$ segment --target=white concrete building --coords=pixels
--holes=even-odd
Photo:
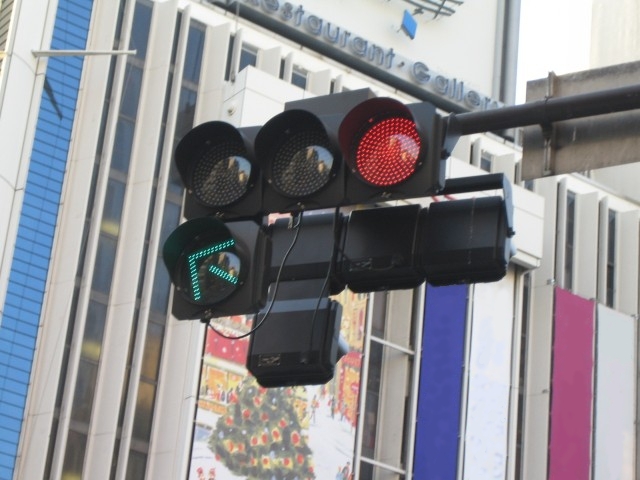
[[[178,322],[169,315],[172,288],[159,256],[162,242],[180,220],[183,189],[171,163],[175,142],[195,125],[215,118],[238,126],[259,125],[281,111],[287,101],[366,87],[405,102],[432,101],[443,114],[496,107],[514,101],[519,1],[326,0],[295,4],[273,0],[231,2],[195,0],[43,1],[1,0],[0,13],[0,135],[6,152],[0,167],[1,210],[0,319],[0,478],[198,478],[198,468],[216,468],[218,478],[243,478],[208,447],[229,402],[218,397],[208,411],[201,388],[206,374],[237,386],[245,372],[238,358],[217,359],[201,322]],[[524,188],[519,180],[520,149],[510,140],[490,133],[461,137],[446,168],[448,178],[502,171],[514,182],[516,252],[506,277],[498,283],[435,289],[428,287],[346,298],[344,329],[361,347],[361,364],[344,358],[338,380],[354,384],[351,394],[343,391],[347,423],[328,424],[340,442],[315,442],[313,423],[307,427],[317,479],[348,457],[356,478],[566,479],[568,471],[579,472],[575,478],[635,478],[636,318],[638,311],[638,204],[576,175],[546,178]],[[405,9],[417,22],[414,40],[401,29]],[[576,317],[583,322],[579,342],[564,327]],[[565,380],[579,370],[575,386]],[[327,404],[318,411],[328,423]],[[61,57],[59,50],[82,50]]]

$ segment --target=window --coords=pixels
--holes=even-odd
[[[246,44],[243,44],[240,55],[240,59],[238,71],[241,71],[248,66],[255,66],[257,62],[257,48]]]
[[[564,288],[570,291],[573,287],[572,281],[573,279],[574,255],[575,243],[575,229],[576,207],[576,193],[569,191],[567,192],[566,213],[566,219],[565,228],[566,234],[564,250]]]
[[[307,72],[299,67],[294,67],[292,74],[291,83],[303,89],[307,88],[306,87],[307,81]]]
[[[407,425],[415,421],[411,407],[411,390],[417,386],[412,383],[414,376],[414,340],[413,309],[407,307],[413,304],[413,292],[399,290],[391,292],[374,294],[372,298],[371,322],[370,326],[371,332],[365,351],[367,366],[367,374],[361,386],[361,394],[365,395],[362,429],[361,457],[357,458],[360,478],[390,478],[403,479],[406,467],[407,443],[410,439],[406,438]],[[385,452],[383,463],[379,458],[381,452]],[[387,323],[393,317],[393,328]],[[388,415],[392,404],[393,415]]]
[[[481,153],[480,159],[480,163],[479,167],[483,170],[489,172],[491,172],[492,157],[493,157],[491,154],[483,150]]]
[[[105,204],[101,218],[89,218],[89,222],[100,222],[101,229],[99,238],[91,287],[91,299],[100,301],[91,303],[88,311],[82,341],[82,347],[70,416],[69,434],[63,467],[63,478],[81,472],[86,448],[86,435],[90,424],[107,311],[106,304],[111,288],[121,220],[122,209],[131,157],[131,151],[137,113],[151,19],[152,6],[136,1],[131,36],[129,47],[136,50],[136,55],[127,56],[122,100],[118,106],[118,117]],[[85,437],[75,445],[71,439]],[[98,151],[102,151],[102,146],[98,145]],[[72,316],[78,313],[72,311]]]
[[[526,384],[527,363],[527,343],[530,318],[531,280],[531,274],[527,272],[522,277],[522,315],[519,371],[518,395],[517,418],[516,446],[515,459],[515,472],[516,478],[523,478],[522,474],[525,438],[524,430],[525,418],[524,412]]]
[[[238,68],[238,72],[241,71],[248,66],[255,66],[257,62],[257,48],[247,44],[243,43],[241,47],[239,63]],[[233,53],[237,37],[233,36],[229,44],[227,55],[227,61],[225,73],[225,80],[228,81],[232,80],[231,76]]]
[[[609,209],[608,216],[607,256],[606,267],[606,305],[610,307],[614,307],[615,283],[615,255],[616,233],[616,224],[617,216],[615,211]]]

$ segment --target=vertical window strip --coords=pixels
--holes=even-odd
[[[111,473],[112,477],[140,478],[145,472],[153,421],[153,415],[168,305],[170,285],[167,273],[159,262],[161,258],[161,250],[147,252],[142,263],[144,270],[141,275],[139,298],[140,308],[136,311],[137,325],[132,356],[128,360],[127,370],[130,376],[127,392],[123,395],[115,455],[119,454]],[[170,74],[165,101],[166,106],[163,114],[161,140],[156,163],[156,174],[152,205],[149,211],[149,220],[145,237],[148,245],[160,245],[169,232],[179,223],[182,199],[182,187],[179,188],[180,195],[166,192],[168,170],[172,162],[173,134],[167,135],[167,129],[176,130],[192,128],[204,41],[205,26],[197,22],[185,23],[178,13],[175,39],[172,50]],[[175,118],[179,97],[184,97],[185,84],[187,90],[193,92],[189,105],[190,115],[179,115],[176,123]],[[184,72],[180,79],[174,80],[176,72]],[[178,41],[183,35],[185,44],[181,45],[182,40]],[[183,52],[186,48],[186,63]]]
[[[127,405],[132,401],[129,397],[136,392],[136,388],[131,388],[131,384],[139,380],[133,380],[133,365],[136,349],[140,348],[141,335],[148,335],[148,329],[145,316],[147,312],[140,304],[144,294],[145,276],[145,270],[150,252],[148,248],[152,234],[152,227],[155,217],[153,203],[151,201],[145,233],[145,243],[147,247],[143,253],[136,300],[139,305],[134,314],[133,335],[131,334],[126,367],[126,377],[124,385],[128,387],[123,389],[117,426],[116,441],[114,447],[114,461],[112,465],[110,478],[116,478],[119,464],[127,464],[127,472],[136,472],[137,478],[142,478],[146,469],[146,462],[148,447],[148,438],[138,450],[133,461],[133,464],[129,465],[133,457],[118,458],[118,454],[121,444]],[[155,176],[154,183],[157,185],[162,155],[162,142],[166,125],[168,109],[165,104],[161,126],[160,141],[156,158]],[[170,69],[169,78],[165,100],[167,100],[171,89],[171,83],[170,79],[173,73],[177,45],[174,41],[170,62]],[[175,30],[174,39],[179,36],[179,19]],[[152,198],[156,197],[157,187],[152,191]],[[148,361],[147,356],[143,355],[144,361]],[[145,339],[145,348],[149,340]]]
[[[523,478],[523,463],[525,443],[525,398],[527,365],[526,361],[527,357],[527,350],[530,316],[531,288],[531,273],[527,272],[522,275],[522,303],[521,316],[522,320],[520,336],[521,335],[518,383],[518,396],[516,437],[515,458],[515,479]]]
[[[617,216],[615,210],[609,210],[608,215],[608,226],[607,249],[606,276],[606,305],[610,307],[614,307],[615,299],[615,292],[616,286],[615,282],[616,272],[615,268],[616,244],[616,238]]]
[[[144,68],[144,58],[151,16],[151,7],[138,1],[135,7],[131,39],[129,43],[130,49],[137,49],[137,54],[127,58],[127,72],[116,130],[116,144],[113,151],[109,181],[111,189],[107,188],[108,201],[102,214],[92,286],[92,297],[100,294],[109,295],[119,231],[121,209],[110,210],[110,205],[123,203],[127,175],[130,162],[131,140],[133,139],[131,117],[135,118],[140,90],[138,74]],[[86,317],[74,396],[72,401],[70,431],[86,435],[89,426],[97,373],[106,318],[107,308],[98,308],[95,315],[91,315],[91,302]],[[65,459],[62,467],[63,475],[81,471],[86,451],[86,442],[82,442],[78,445],[71,445],[67,440]],[[70,447],[76,451],[73,456],[68,454]],[[114,213],[113,218],[109,218],[110,212]],[[106,299],[102,307],[106,307]]]
[[[66,378],[66,374],[69,364],[69,353],[74,329],[82,276],[84,269],[87,250],[87,245],[91,222],[91,215],[93,211],[103,149],[111,96],[113,92],[113,81],[117,58],[111,58],[109,74],[100,126],[100,131],[91,181],[90,192],[86,211],[87,216],[82,234],[81,249],[79,253],[79,259],[76,271],[76,282],[72,304],[70,309],[71,313],[67,327],[65,350],[61,366],[62,373],[59,382],[59,386],[56,396],[52,425],[45,468],[46,476],[50,476],[58,429],[58,423]],[[118,48],[121,31],[125,0],[121,0],[118,15],[118,27],[115,32],[114,49]]]
[[[388,397],[390,391],[395,391],[395,405],[399,406],[397,402],[400,398],[397,390],[389,389],[390,376],[388,372],[390,361],[397,365],[398,358],[402,358],[406,364],[403,377],[406,381],[402,398],[405,403],[401,407],[403,414],[401,421],[403,426],[402,431],[407,432],[407,424],[411,416],[409,409],[411,405],[409,398],[412,394],[413,385],[412,380],[415,366],[414,336],[409,337],[407,345],[402,345],[391,339],[386,339],[393,336],[386,327],[386,322],[392,312],[388,310],[395,308],[393,302],[389,302],[384,311],[377,312],[380,316],[377,320],[372,318],[372,323],[377,326],[377,330],[388,332],[383,339],[373,335],[373,330],[368,331],[368,351],[365,356],[367,360],[365,414],[365,421],[358,466],[360,478],[370,478],[390,472],[400,474],[400,478],[404,478],[407,473],[406,468],[407,451],[404,437],[399,449],[394,446],[395,452],[383,462],[375,460],[380,451],[391,445],[386,437],[379,435],[384,428],[380,420],[385,418],[390,399]],[[413,321],[414,316],[412,312],[410,321]],[[396,407],[395,416],[399,419]],[[406,327],[411,328],[410,322]],[[395,461],[395,465],[390,462]]]
[[[566,221],[564,255],[564,288],[572,291],[573,285],[574,251],[575,251],[575,230],[576,208],[576,194],[571,191],[567,191],[566,212]]]
[[[94,170],[95,184],[92,188],[87,210],[87,215],[82,244],[82,254],[78,267],[76,296],[70,312],[68,343],[62,365],[64,372],[64,383],[59,384],[62,388],[53,428],[55,432],[50,443],[51,453],[46,470],[48,476],[60,476],[70,422],[69,412],[72,407],[73,395],[78,373],[76,367],[80,361],[80,341],[71,341],[74,337],[82,337],[85,326],[85,316],[89,307],[89,290],[85,288],[80,289],[80,285],[88,282],[93,270],[93,264],[97,248],[100,223],[92,220],[102,211],[107,184],[106,180],[110,163],[114,132],[117,119],[118,109],[110,107],[119,104],[122,92],[121,85],[127,59],[123,57],[114,57],[111,61],[111,68],[101,126],[96,151],[96,166]],[[135,3],[130,0],[121,0],[118,6],[117,23],[114,38],[114,46],[118,47],[128,44],[131,22]],[[106,298],[103,302],[106,306]]]
[[[153,411],[157,389],[159,369],[146,363],[144,364],[150,368],[143,368],[141,372],[133,428],[133,437],[146,443],[148,448],[152,427]],[[200,74],[204,42],[204,34],[205,30],[203,25],[192,21],[189,31],[183,74],[183,90],[193,88],[195,95],[193,105],[188,107],[194,114],[197,95],[197,86]],[[154,341],[154,332],[160,329],[160,336],[164,337],[164,328],[168,312],[168,301],[161,305],[161,310],[152,309],[144,352],[146,362],[153,360],[153,365],[159,365],[162,352],[161,348],[162,342],[158,340]],[[169,285],[165,282],[157,282],[158,277],[168,276],[161,262],[161,249],[158,249],[156,260],[156,267],[152,281],[154,286]],[[165,213],[172,202],[171,197],[166,197],[163,209]],[[161,246],[165,239],[166,231],[162,231],[163,236],[157,244]],[[173,227],[177,226],[179,218],[173,217]],[[153,217],[162,222],[162,216],[153,214]],[[187,127],[182,125],[176,125],[176,130]],[[188,121],[191,127],[193,123],[193,116]],[[169,299],[169,290],[166,290],[166,299]],[[182,115],[178,118],[187,118]]]

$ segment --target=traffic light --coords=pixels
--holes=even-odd
[[[173,315],[179,319],[211,318],[217,316],[256,313],[265,305],[268,287],[268,273],[267,266],[270,262],[271,248],[270,239],[262,227],[251,220],[233,221],[225,223],[213,217],[202,217],[187,221],[178,227],[167,239],[163,248],[163,259],[175,288],[172,310]]]
[[[239,218],[256,218],[269,213],[294,212],[427,196],[438,193],[444,187],[444,163],[457,138],[431,104],[425,102],[407,105],[390,98],[376,98],[370,90],[364,89],[291,102],[285,105],[285,111],[273,117],[262,126],[238,128],[221,121],[206,122],[196,127],[184,136],[176,147],[175,162],[187,191],[184,212],[186,219],[214,215],[224,220]]]
[[[341,123],[339,131],[339,144],[347,170],[344,204],[368,204],[383,201],[422,197],[436,194],[444,188],[445,162],[449,155],[444,146],[452,146],[453,138],[446,138],[446,124],[437,112],[433,105],[425,102],[407,105],[390,98],[373,98],[361,103],[349,111]]]
[[[424,273],[419,263],[417,245],[420,216],[421,209],[419,205],[406,205],[393,207],[364,209],[351,212],[346,222],[342,243],[339,249],[341,256],[338,262],[340,278],[351,291],[358,293],[371,291],[414,288],[424,282]]]
[[[283,112],[270,120],[260,129],[255,142],[256,155],[263,172],[263,207],[266,212],[287,212],[335,207],[342,204],[344,196],[344,172],[340,154],[333,137],[341,116],[337,115],[321,118],[307,110],[295,109]]]
[[[260,217],[262,210],[262,194],[260,168],[253,155],[253,140],[259,128],[253,127],[238,129],[227,123],[219,121],[210,121],[202,124],[189,131],[180,141],[176,147],[174,158],[177,169],[186,188],[184,216],[189,219],[212,215],[225,219]]]
[[[282,281],[295,281],[319,279],[327,279],[327,289],[330,294],[338,294],[345,288],[345,284],[339,275],[337,267],[338,252],[341,247],[340,237],[344,229],[344,216],[339,213],[319,212],[308,212],[294,219],[285,217],[276,220],[267,229],[272,242],[272,252],[269,278],[271,282]],[[295,229],[292,222],[298,222]]]
[[[265,176],[263,209],[268,212],[312,209],[374,203],[384,201],[422,197],[438,193],[444,186],[445,162],[458,137],[453,131],[447,131],[447,123],[437,112],[433,105],[425,102],[408,105],[392,98],[376,98],[370,90],[365,89],[287,103],[284,112],[270,120],[256,136],[255,152]]]
[[[316,295],[323,290],[323,280],[303,280],[294,282],[284,282],[280,287],[279,299],[271,310],[264,326],[256,330],[251,336],[246,366],[263,387],[321,384],[328,382],[334,375],[335,365],[348,350],[348,346],[340,336],[342,306],[325,295]],[[256,322],[260,322],[266,313],[262,312],[256,317]]]
[[[511,252],[511,198],[502,198],[441,202],[425,210],[415,205],[371,209],[392,200],[420,198],[447,193],[461,182],[444,179],[446,159],[460,136],[455,123],[441,117],[432,104],[425,102],[406,105],[392,98],[377,98],[368,89],[288,102],[283,112],[271,118],[264,125],[238,128],[222,121],[205,122],[187,133],[175,148],[175,164],[186,187],[184,216],[189,220],[171,235],[165,245],[165,261],[176,289],[173,313],[180,319],[257,312],[264,303],[268,286],[280,271],[280,281],[326,279],[329,293],[336,293],[347,287],[356,292],[414,287],[426,280],[433,284],[486,281],[504,276]],[[291,217],[267,226],[268,214],[291,213]],[[232,272],[231,258],[242,259],[240,273]],[[282,264],[283,252],[295,241],[287,265]],[[467,192],[478,190],[477,180],[464,183]],[[286,226],[293,218],[300,220],[297,230]],[[345,216],[340,208],[350,206],[351,213]],[[320,213],[333,208],[334,214]]]
[[[513,227],[513,212],[511,186],[507,178],[502,174],[493,174],[453,179],[448,180],[443,193],[448,194],[474,192],[497,189],[503,189],[503,196],[489,196],[432,203],[429,208],[423,211],[419,236],[420,262],[424,269],[426,279],[430,284],[435,286],[465,283],[477,283],[498,281],[506,275],[509,261],[515,249],[512,239],[515,233]]]
[[[472,198],[434,202],[425,208],[415,205],[407,205],[356,210],[351,212],[344,225],[337,263],[338,278],[354,292],[413,288],[426,281],[435,286],[464,283],[496,282],[506,275],[510,258],[514,254],[513,235],[513,213],[511,185],[503,174],[492,174],[446,180],[442,193],[448,195],[503,189],[502,196],[480,196]]]

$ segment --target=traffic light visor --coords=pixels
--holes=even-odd
[[[230,296],[240,285],[244,271],[243,258],[229,229],[220,221],[210,217],[189,220],[177,229],[168,237],[163,249],[164,261],[175,285],[181,287],[177,290],[184,299],[195,305],[212,305],[220,302]]]
[[[420,166],[426,141],[421,136],[409,109],[400,102],[389,98],[376,98],[361,103],[349,112],[340,126],[339,139],[348,166],[361,180],[370,185],[378,187],[385,187],[400,184],[412,176]]]
[[[239,130],[224,122],[214,121],[202,124],[192,130],[183,137],[176,148],[175,156],[176,166],[187,189],[191,191],[199,203],[209,208],[223,208],[234,204],[243,198],[252,186],[256,173],[252,163],[249,159],[249,154],[246,143]]]
[[[312,113],[302,110],[289,110],[278,115],[265,124],[256,137],[256,151],[264,171],[267,183],[280,194],[290,198],[304,198],[315,194],[325,188],[335,174],[337,163],[329,137],[321,121]]]

